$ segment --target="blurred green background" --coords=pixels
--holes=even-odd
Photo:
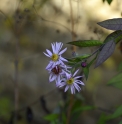
[[[72,28],[71,7],[68,0],[0,0],[0,124],[7,124],[10,120],[12,114],[10,112],[14,110],[15,102],[14,94],[15,86],[15,78],[16,73],[15,68],[16,52],[18,51],[18,78],[19,96],[19,108],[25,107],[25,109],[19,112],[19,116],[18,124],[27,124],[26,113],[26,106],[30,106],[33,113],[34,118],[32,123],[37,124],[44,124],[49,123],[42,118],[47,114],[44,110],[40,102],[40,96],[47,94],[46,97],[45,98],[48,108],[51,112],[58,111],[58,106],[62,101],[62,95],[60,91],[56,89],[54,83],[49,83],[48,78],[48,73],[45,69],[46,65],[48,64],[49,60],[43,53],[46,49],[51,49],[51,42],[63,42],[65,47],[69,48],[64,55],[66,57],[71,57],[72,53],[72,47],[65,43],[72,41],[72,34],[71,32]],[[97,22],[112,18],[121,18],[122,6],[122,0],[113,0],[110,6],[105,0],[104,4],[102,0],[71,0],[72,6],[72,13],[74,24],[74,34],[75,32],[74,40],[85,40],[94,39],[98,40],[103,41],[105,38],[111,31],[104,29],[97,25]],[[114,107],[120,105],[122,102],[122,92],[118,89],[111,86],[106,85],[111,78],[118,73],[117,69],[119,64],[122,60],[121,56],[121,52],[118,44],[114,53],[104,64],[95,69],[93,65],[90,69],[90,74],[87,82],[84,78],[85,86],[80,93],[87,104],[110,110]],[[100,116],[103,111],[99,110],[93,110],[95,111],[86,112],[82,113],[78,120],[75,124],[96,124]],[[91,48],[77,48],[76,51],[79,55],[88,53],[92,53],[98,47],[93,47]],[[116,124],[117,122],[113,120],[110,124]],[[18,49],[16,51],[16,42],[18,42]],[[36,101],[36,105],[32,103]],[[47,93],[49,92],[49,96]]]

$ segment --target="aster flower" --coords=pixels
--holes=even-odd
[[[57,41],[56,43],[52,43],[51,45],[52,47],[52,51],[54,52],[49,51],[51,50],[46,49],[46,52],[48,53],[43,52],[47,57],[51,58],[51,60],[47,66],[46,68],[47,70],[52,68],[54,66],[59,64],[66,65],[63,63],[68,61],[67,60],[61,56],[67,49],[68,48],[66,48],[62,50],[61,49],[63,45],[64,44],[60,42],[58,43]]]
[[[77,90],[79,92],[81,89],[79,85],[84,85],[84,83],[80,80],[78,79],[82,77],[83,76],[76,76],[76,75],[79,70],[75,71],[75,73],[73,75],[71,74],[66,73],[66,74],[65,78],[64,78],[59,81],[61,82],[57,84],[59,84],[58,87],[62,87],[65,86],[65,91],[64,89],[65,93],[68,89],[71,89],[71,94],[75,94],[75,90]]]
[[[57,81],[56,82],[56,86],[60,85],[58,84],[63,76],[67,75],[66,74],[66,73],[70,72],[66,69],[71,67],[64,68],[66,67],[61,65],[61,64],[59,65],[54,66],[50,69],[48,69],[49,74],[50,74],[49,78],[49,82]]]

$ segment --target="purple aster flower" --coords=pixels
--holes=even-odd
[[[48,57],[52,59],[51,60],[47,66],[46,68],[47,70],[52,68],[56,65],[63,64],[61,65],[66,65],[63,63],[68,61],[67,60],[61,56],[67,49],[68,48],[66,48],[62,50],[61,49],[63,45],[63,43],[59,42],[60,43],[57,42],[55,43],[50,44],[52,45],[52,51],[54,52],[49,51],[51,50],[46,49],[47,53],[42,52]]]
[[[65,93],[68,89],[71,89],[71,94],[75,94],[75,90],[77,90],[79,92],[81,89],[79,85],[84,85],[84,83],[80,80],[78,79],[82,77],[83,76],[76,76],[76,75],[79,70],[75,71],[75,73],[73,75],[71,74],[66,73],[66,77],[60,80],[60,83],[57,84],[59,84],[58,87],[62,87],[65,86],[65,91],[64,89]]]

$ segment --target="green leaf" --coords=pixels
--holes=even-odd
[[[97,40],[78,40],[80,41],[76,41],[68,42],[68,44],[69,44],[81,47],[86,47],[99,46],[103,44],[103,43]]]
[[[96,109],[96,107],[94,106],[81,106],[79,107],[73,111],[73,113],[86,111]]]
[[[100,22],[96,23],[99,25],[102,27],[103,27],[110,30],[122,30],[122,18],[113,18],[115,19],[110,19]]]
[[[107,120],[114,119],[119,117],[122,116],[122,105],[118,107],[113,114],[107,117]]]
[[[106,124],[106,116],[103,112],[103,115],[102,113],[97,123],[98,124]]]
[[[110,5],[112,1],[113,0],[107,0],[108,4]]]
[[[89,68],[87,66],[83,68],[82,69],[86,79],[87,81],[89,73]]]
[[[119,124],[122,124],[122,121],[120,121]]]
[[[84,59],[88,58],[90,55],[88,54],[83,54],[85,55],[75,57],[68,59],[66,59],[70,62],[78,62],[83,60]]]
[[[122,73],[121,73],[117,75],[110,80],[110,81],[106,84],[111,85],[122,90]]]
[[[48,121],[53,121],[57,119],[59,115],[60,114],[50,114],[44,117],[44,119]]]
[[[121,62],[118,67],[118,71],[122,71],[122,62]]]
[[[98,56],[97,61],[95,65],[95,68],[102,64],[104,62],[111,56],[114,51],[115,47],[115,42],[112,40],[111,40],[105,44],[100,52]]]
[[[106,43],[110,41],[110,40],[114,40],[115,43],[118,43],[122,38],[122,30],[119,30],[115,31],[107,36],[105,40],[104,39],[104,43]]]

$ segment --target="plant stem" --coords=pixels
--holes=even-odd
[[[19,47],[19,42],[17,38],[16,43],[16,48],[15,61],[15,124],[17,124],[17,119],[18,113],[17,113],[19,101],[19,94],[18,81],[18,65],[19,59],[18,61]]]
[[[68,109],[67,115],[67,119],[66,124],[70,124],[71,112],[73,104],[74,99],[74,95],[71,94],[70,97],[70,103]]]

